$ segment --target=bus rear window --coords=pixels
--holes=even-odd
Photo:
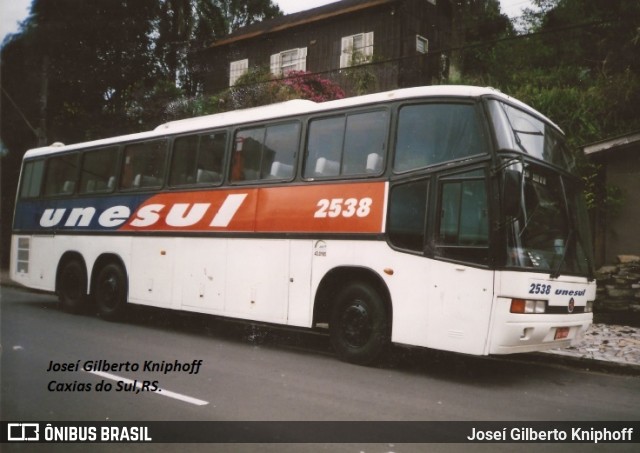
[[[30,161],[25,163],[22,175],[22,179],[20,193],[20,198],[30,198],[39,197],[41,189],[44,171],[44,160],[39,160],[35,161]]]

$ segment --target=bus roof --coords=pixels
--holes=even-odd
[[[401,89],[319,103],[308,100],[294,100],[263,106],[233,111],[168,122],[161,125],[150,131],[113,137],[68,145],[56,143],[49,146],[31,149],[26,152],[24,157],[29,158],[78,149],[106,146],[123,142],[144,140],[169,135],[241,124],[319,112],[348,107],[371,105],[396,100],[427,97],[469,97],[474,98],[490,95],[506,100],[517,105],[523,109],[540,117],[559,129],[556,125],[543,115],[525,104],[490,87],[486,88],[460,85],[436,85]]]

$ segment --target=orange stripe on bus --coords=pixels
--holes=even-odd
[[[187,192],[163,193],[151,197],[141,205],[121,229],[131,231],[214,231],[267,232],[380,233],[383,227],[385,188],[385,182],[363,182],[319,185],[224,189]]]

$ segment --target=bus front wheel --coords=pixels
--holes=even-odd
[[[122,267],[118,264],[110,263],[103,267],[100,271],[97,278],[95,288],[95,299],[99,316],[107,320],[112,321],[118,320],[123,317],[126,307],[128,288],[127,276]]]
[[[72,259],[64,264],[61,269],[59,276],[57,291],[60,305],[63,311],[77,314],[82,312],[85,308],[85,304],[87,299],[86,295],[87,279],[86,271],[83,263],[76,259]]]
[[[366,365],[370,364],[376,360],[386,348],[389,343],[389,328],[387,311],[383,299],[375,289],[366,283],[354,282],[345,287],[338,295],[331,314],[330,325],[330,339],[333,347],[341,359],[351,363]]]

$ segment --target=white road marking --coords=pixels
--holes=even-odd
[[[166,397],[172,398],[192,404],[196,405],[201,406],[209,404],[209,402],[167,390],[165,389],[159,388],[153,392]],[[88,371],[89,373],[108,379],[116,381],[122,381],[128,384],[132,384],[135,382],[136,388],[141,388],[143,383],[129,379],[112,374],[104,372],[98,371]]]

